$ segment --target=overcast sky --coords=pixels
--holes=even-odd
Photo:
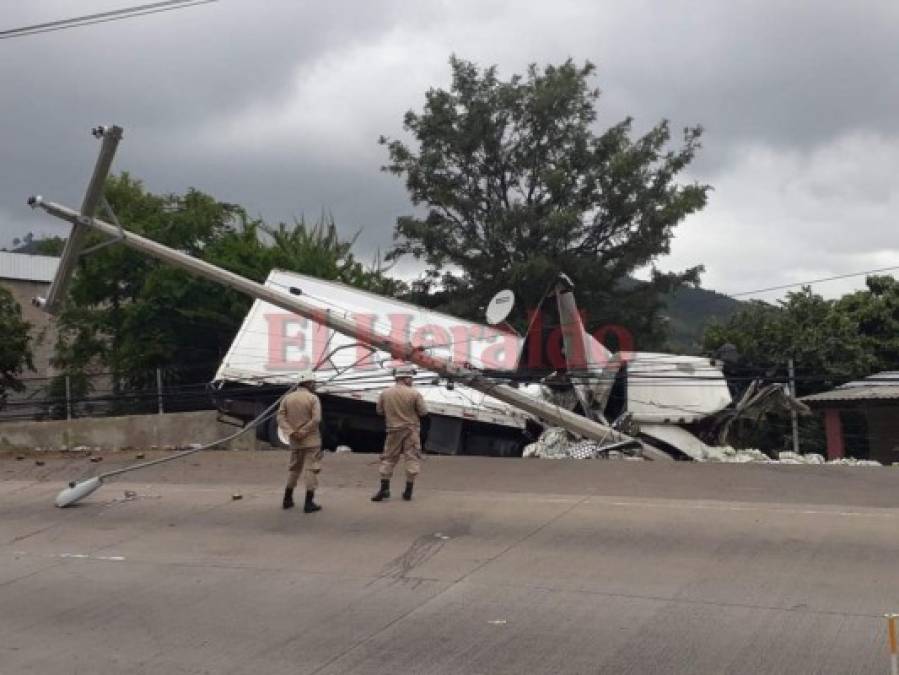
[[[895,0],[844,2],[820,0],[572,1],[486,0],[321,2],[222,0],[216,3],[117,22],[0,41],[0,247],[26,232],[63,233],[44,213],[30,212],[23,203],[31,193],[78,206],[98,149],[88,130],[98,123],[117,123],[126,128],[115,169],[130,171],[155,192],[182,191],[191,185],[273,222],[330,210],[346,235],[363,229],[356,251],[364,258],[390,245],[393,221],[411,210],[401,180],[378,171],[386,156],[376,138],[401,135],[402,113],[420,107],[427,87],[448,85],[450,53],[484,64],[498,64],[502,77],[523,71],[528,63],[557,63],[567,58],[597,63],[601,126],[631,115],[640,131],[667,117],[675,129],[700,122],[706,129],[704,147],[688,176],[715,186],[707,208],[678,227],[671,254],[658,262],[659,268],[677,270],[704,263],[703,287],[734,292],[899,264],[899,239],[894,219],[899,207],[899,4]],[[0,0],[0,30],[136,4],[127,0]],[[859,278],[815,287],[828,297],[864,285]]]

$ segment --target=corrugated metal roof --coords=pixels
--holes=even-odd
[[[884,371],[860,380],[847,383],[829,391],[802,397],[802,401],[814,403],[875,400],[899,400],[899,371]]]
[[[0,251],[0,279],[6,279],[43,282],[50,283],[54,277],[60,260],[56,257]]]

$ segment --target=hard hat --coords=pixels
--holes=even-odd
[[[304,383],[311,382],[315,383],[316,379],[314,371],[310,369],[306,369],[300,371],[297,376],[297,382],[301,384]]]
[[[397,378],[414,377],[416,373],[414,366],[408,365],[404,365],[398,367],[394,369],[394,377]]]

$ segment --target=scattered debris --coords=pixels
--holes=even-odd
[[[135,459],[140,460],[144,459],[145,457],[145,453],[138,453],[135,457]]]
[[[507,620],[503,619],[493,619],[495,620],[490,620],[489,619],[488,624],[495,625],[505,625],[508,623]]]
[[[137,498],[139,494],[135,491],[131,490],[125,490],[124,493],[124,499],[127,500],[133,500]]]
[[[773,459],[759,449],[739,449],[728,446],[708,446],[697,439],[690,449],[690,456],[695,462],[722,463],[769,463],[791,465],[834,465],[857,466],[882,466],[878,461],[849,458],[845,458],[827,461],[823,455],[816,453],[800,454],[788,451],[780,452],[777,459]],[[577,440],[567,431],[558,427],[551,427],[542,434],[537,441],[526,446],[522,456],[549,459],[600,459],[641,461],[641,457],[630,455],[619,450],[603,449],[597,442],[586,440]]]
[[[450,537],[439,532],[434,534],[435,538],[443,540],[448,540],[452,537]]]
[[[243,495],[239,493],[234,493],[232,496],[232,500],[241,500],[243,497]]]
[[[757,449],[736,449],[730,446],[718,447],[707,446],[703,450],[701,456],[696,458],[696,461],[702,462],[721,463],[776,463],[768,455]]]
[[[352,448],[350,446],[344,445],[338,445],[335,450],[335,453],[348,453],[352,452]]]
[[[601,446],[598,442],[590,440],[576,440],[572,434],[560,427],[551,427],[542,433],[537,441],[526,446],[523,451],[522,457],[537,457],[547,459],[600,459],[619,460],[630,457],[620,450]],[[617,443],[615,447],[620,447]]]
[[[44,466],[45,464],[46,463],[42,460],[35,460],[35,465],[38,466]]]
[[[827,461],[828,465],[860,466],[876,466],[878,467],[883,466],[880,462],[873,460],[866,460],[848,457]]]
[[[25,456],[23,455],[17,455],[16,458],[17,461],[21,461],[25,459]]]
[[[91,457],[90,458],[90,462],[95,463],[97,463],[103,460],[103,456],[93,456]]]
[[[871,460],[863,460],[852,458],[845,458],[833,460],[826,460],[823,455],[816,453],[799,454],[791,451],[780,452],[777,459],[772,459],[759,450],[755,449],[735,449],[731,447],[711,448],[706,449],[706,457],[698,461],[733,463],[771,463],[787,465],[835,465],[858,466],[882,466],[879,462]]]

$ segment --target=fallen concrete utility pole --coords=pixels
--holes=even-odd
[[[671,460],[670,456],[614,429],[552,404],[530,396],[510,386],[493,382],[477,371],[431,355],[409,343],[358,325],[353,321],[329,310],[323,310],[297,296],[275,290],[153,241],[96,218],[91,211],[84,210],[80,213],[69,208],[37,197],[30,197],[28,203],[72,224],[75,231],[91,228],[113,238],[110,243],[116,242],[183,269],[195,275],[229,287],[323,325],[372,347],[390,353],[393,357],[414,363],[422,368],[459,382],[537,417],[549,424],[562,427],[577,435],[605,444],[633,442],[642,446],[644,456],[650,459]],[[100,204],[100,199],[93,194],[100,189],[122,131],[120,127],[98,127],[93,134],[105,141],[85,199],[85,204]],[[63,251],[69,258],[60,261],[60,269],[70,275],[80,251],[74,243]],[[62,296],[67,278],[58,278],[50,289],[56,299]]]

